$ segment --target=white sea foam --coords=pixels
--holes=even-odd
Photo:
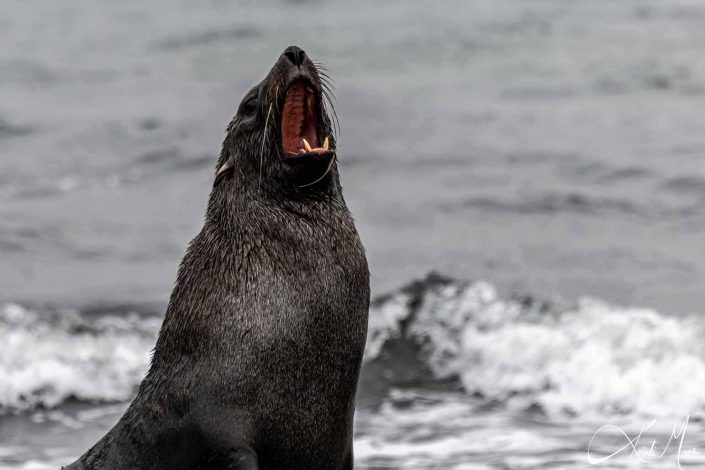
[[[550,414],[597,415],[629,414],[659,416],[701,415],[705,410],[705,395],[701,392],[705,377],[705,322],[696,316],[669,317],[652,310],[618,307],[595,299],[582,299],[573,307],[564,307],[500,299],[494,287],[486,283],[430,282],[421,288],[417,286],[389,299],[371,312],[371,328],[383,325],[384,333],[371,332],[374,347],[368,350],[367,362],[374,361],[385,346],[379,344],[380,338],[404,338],[418,344],[419,358],[439,379],[458,378],[467,392],[521,408],[537,405]],[[377,315],[388,317],[384,319],[373,319]]]
[[[580,414],[601,413],[634,413],[659,416],[666,415],[693,415],[702,413],[705,403],[702,385],[705,381],[705,352],[703,348],[703,322],[693,317],[681,319],[665,317],[654,311],[639,309],[617,308],[598,301],[582,300],[577,307],[554,317],[547,317],[536,323],[521,320],[505,323],[498,328],[484,329],[473,323],[468,325],[463,333],[463,358],[466,362],[459,372],[466,389],[481,392],[489,396],[504,398],[516,392],[528,395],[531,400],[552,412],[563,411]]]
[[[431,277],[374,303],[370,313],[370,325],[365,361],[368,365],[381,358],[399,367],[420,367],[415,376],[432,374],[429,380],[456,380],[468,394],[520,410],[537,406],[553,416],[667,415],[678,416],[705,414],[705,396],[701,388],[705,380],[705,322],[696,316],[670,317],[649,309],[623,308],[586,298],[571,306],[501,299],[493,286],[485,282],[467,283]],[[0,342],[4,348],[0,360],[0,409],[24,410],[39,406],[53,407],[72,397],[88,401],[121,401],[129,399],[145,373],[161,320],[136,315],[89,317],[72,312],[39,313],[14,304],[0,306]],[[412,344],[415,357],[397,357],[393,354],[409,354],[409,348],[395,349],[391,347],[400,340]]]
[[[39,405],[49,407],[56,406],[70,397],[88,401],[116,401],[128,399],[146,370],[150,353],[159,325],[159,320],[141,318],[133,314],[122,317],[112,316],[89,319],[70,312],[40,314],[15,304],[8,304],[0,307],[0,341],[3,350],[0,356],[0,407],[6,409],[28,409]]]
[[[527,460],[536,460],[538,469],[550,463],[549,450],[565,448],[571,444],[562,436],[552,436],[548,433],[537,432],[526,426],[518,425],[508,413],[478,413],[470,400],[449,393],[417,398],[410,407],[397,408],[388,401],[372,413],[366,410],[357,413],[355,446],[356,468],[430,468],[483,470],[490,468],[498,468],[496,460],[522,456],[511,468],[527,468]]]

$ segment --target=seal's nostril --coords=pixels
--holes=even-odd
[[[297,46],[290,46],[284,51],[283,55],[294,65],[298,67],[302,65],[306,57],[306,53],[302,49]]]

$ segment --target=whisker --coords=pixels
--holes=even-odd
[[[324,97],[327,102],[333,116],[332,124],[334,133],[336,137],[339,135],[340,124],[335,107],[335,103],[337,103],[337,98],[334,92],[332,83],[334,80],[324,71],[318,72],[318,76],[321,86],[321,90]],[[326,66],[322,66],[323,70],[327,70]]]
[[[277,122],[281,122],[280,108],[279,103],[279,85],[275,90],[275,115],[274,117],[279,121]],[[275,145],[275,149],[277,154],[278,159],[281,160],[281,156],[279,150],[279,145]]]
[[[269,119],[271,113],[272,107],[272,103],[270,103],[266,119],[262,139],[262,143],[260,156],[259,175],[259,180],[258,185],[262,184],[261,183],[262,177],[263,157],[265,145],[267,141],[267,131]]]
[[[334,87],[333,87],[329,84],[323,81],[321,83],[321,87],[323,90],[328,92],[329,96],[329,97],[333,98],[335,102],[337,102],[337,98],[335,96]]]
[[[335,111],[335,106],[332,99],[331,100],[330,91],[324,88],[323,90],[323,94],[329,106],[333,116],[333,120],[332,124],[333,124],[334,131],[336,138],[339,134],[340,125],[336,110]]]
[[[334,83],[335,83],[335,79],[334,79],[324,71],[321,71],[320,73],[319,71],[319,75],[326,80],[331,82]]]
[[[298,188],[302,188],[310,186],[315,184],[322,180],[325,176],[327,176],[332,169],[337,160],[337,157],[333,157],[325,173],[320,177],[314,181],[303,185],[299,185]]]

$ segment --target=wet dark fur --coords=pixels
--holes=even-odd
[[[201,468],[324,469],[352,468],[352,426],[355,394],[366,332],[369,297],[369,276],[364,251],[343,198],[336,165],[317,183],[301,188],[302,183],[320,178],[327,165],[299,161],[294,168],[283,161],[279,144],[279,110],[285,87],[297,70],[282,56],[264,81],[251,91],[260,98],[255,116],[243,117],[240,110],[229,126],[218,167],[231,166],[211,192],[204,227],[189,246],[181,264],[149,370],[135,399],[117,425],[69,469],[192,469]],[[321,99],[321,138],[331,133],[331,124]],[[324,90],[318,71],[307,58],[306,67],[320,93]]]

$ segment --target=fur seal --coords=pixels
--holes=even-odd
[[[201,232],[192,240],[181,263],[149,369],[132,404],[112,430],[67,469],[352,469],[352,427],[357,383],[366,336],[369,301],[369,273],[365,253],[342,195],[336,159],[336,144],[326,102],[328,94],[325,71],[315,65],[303,50],[293,45],[284,51],[264,80],[247,93],[227,130]]]

